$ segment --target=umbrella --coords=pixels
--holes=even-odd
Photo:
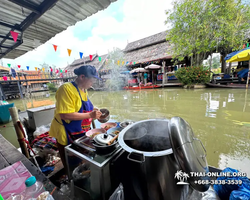
[[[136,73],[143,72],[141,73],[145,72],[149,72],[149,71],[143,68],[139,68],[135,69],[131,71],[129,72],[131,73],[133,73],[138,72]]]
[[[153,69],[151,70],[156,69],[161,69],[162,67],[162,66],[154,64],[152,64],[144,68],[147,69]]]
[[[246,50],[250,49],[250,47],[248,48],[247,48],[237,51],[231,53],[226,56],[224,60],[226,61],[231,59],[232,57],[241,52]]]
[[[234,62],[249,61],[249,72],[250,70],[250,49],[248,48],[245,49],[241,51],[240,51],[233,56],[228,60],[226,61],[229,62]],[[247,88],[248,88],[249,76],[250,75],[248,71],[248,73],[246,87]]]

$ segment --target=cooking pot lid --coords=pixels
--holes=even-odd
[[[207,191],[209,187],[209,184],[204,184],[206,180],[210,179],[205,175],[209,171],[206,158],[206,151],[203,145],[200,140],[196,138],[190,126],[186,121],[179,117],[172,117],[169,124],[171,145],[176,159],[184,173],[188,173],[188,181],[193,188],[201,192]],[[196,174],[192,173],[196,171]]]
[[[99,134],[95,136],[94,139],[97,143],[102,144],[108,144],[109,141],[113,139],[113,136],[108,134]]]

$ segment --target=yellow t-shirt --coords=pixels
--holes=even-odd
[[[81,99],[78,92],[76,88],[72,83],[68,82],[59,87],[57,91],[55,96],[56,100],[56,105],[54,117],[52,121],[49,133],[49,135],[57,139],[58,142],[62,145],[67,145],[67,138],[64,126],[63,125],[59,114],[70,113],[78,112],[80,109],[82,105]],[[81,96],[83,101],[87,101],[87,92],[83,92],[83,91],[79,89]],[[67,120],[66,122],[68,123],[71,121]],[[56,117],[57,121],[55,119]]]

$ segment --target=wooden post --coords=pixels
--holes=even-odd
[[[11,107],[13,108],[9,108],[10,116],[11,114],[13,124],[15,128],[16,133],[20,147],[23,154],[28,158],[30,157],[27,149],[26,144],[24,140],[25,138],[24,139],[25,135],[24,137],[24,131],[20,125],[21,124],[19,120],[17,108],[15,107]]]
[[[162,87],[164,87],[165,81],[165,61],[163,61],[163,72],[162,83]]]
[[[20,78],[17,72],[18,80],[20,81],[17,82],[20,94],[20,95],[23,100],[23,91],[22,91]]]
[[[249,61],[249,70],[247,78],[246,87],[248,89],[249,80],[250,72],[250,59]]]

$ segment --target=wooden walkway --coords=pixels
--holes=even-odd
[[[65,200],[70,198],[62,198],[62,196],[59,196],[58,189],[43,173],[39,171],[37,167],[28,159],[21,153],[11,144],[0,134],[0,170],[13,164],[19,161],[21,161],[31,174],[36,177],[36,179],[44,184],[45,189],[51,193],[54,189],[54,191],[52,195],[53,196],[55,200],[59,199]]]

